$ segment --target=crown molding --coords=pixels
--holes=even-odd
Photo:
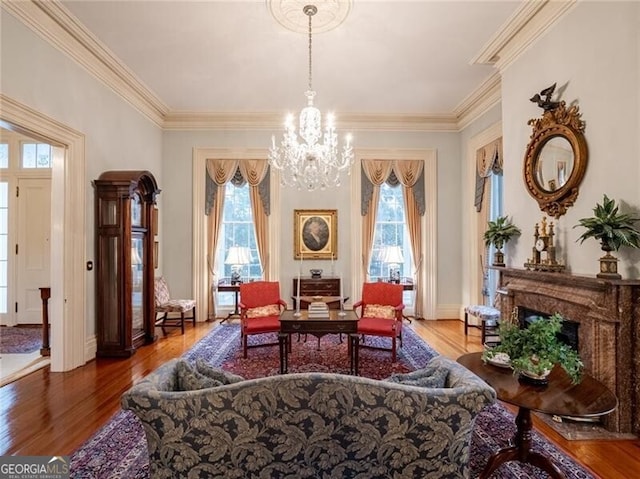
[[[539,0],[524,2],[483,47],[477,55],[471,60],[471,64],[492,64],[502,71],[517,59],[520,55],[552,26],[575,6],[579,0]]]
[[[2,8],[13,15],[33,31],[61,51],[66,54],[158,126],[162,126],[168,107],[125,65],[57,0],[45,1],[2,1]]]
[[[175,111],[167,113],[163,126],[164,130],[236,130],[240,129],[255,130],[273,130],[283,127],[285,117],[284,113],[248,112],[223,113],[205,112]],[[374,131],[424,131],[458,131],[457,118],[452,114],[420,115],[399,114],[395,115],[385,114],[350,114],[346,113],[340,115],[336,122],[341,130]]]
[[[475,90],[462,101],[454,110],[455,117],[457,118],[457,125],[458,131],[462,130],[490,109],[501,102],[501,78],[500,73],[496,72],[486,80]]]

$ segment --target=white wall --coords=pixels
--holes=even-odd
[[[585,135],[589,151],[589,163],[576,203],[557,222],[557,240],[560,258],[564,259],[571,273],[594,276],[598,271],[598,259],[602,254],[598,241],[590,240],[581,245],[575,242],[583,230],[574,227],[580,218],[591,216],[593,207],[605,194],[637,212],[640,208],[640,48],[640,2],[579,2],[577,6],[550,31],[502,73],[502,93],[505,170],[505,177],[521,178],[524,155],[531,131],[526,121],[541,116],[542,110],[527,99],[557,81],[557,91],[564,89],[562,98],[568,105],[576,101],[586,125]],[[505,181],[505,211],[512,215],[522,234],[517,240],[510,242],[507,258],[508,266],[521,268],[531,251],[534,224],[543,218],[537,203],[528,193],[522,181]],[[616,255],[620,260],[619,271],[624,278],[637,278],[640,252],[622,248]]]
[[[86,198],[83,205],[66,205],[71,208],[84,208],[86,212],[86,251],[77,252],[94,261],[94,190],[90,183],[104,171],[115,169],[145,169],[151,171],[162,186],[163,182],[161,167],[161,130],[79,66],[75,62],[43,40],[1,8],[1,60],[0,85],[2,93],[84,134],[86,138]],[[94,272],[86,272],[86,336],[90,339],[95,333],[95,293]],[[55,295],[55,284],[51,292]]]

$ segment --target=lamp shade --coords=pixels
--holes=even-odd
[[[382,262],[394,264],[403,263],[404,261],[403,255],[400,246],[385,246],[382,250],[380,258]]]
[[[235,246],[231,246],[228,251],[227,256],[225,260],[225,264],[238,265],[246,265],[251,263],[251,250],[247,247]]]

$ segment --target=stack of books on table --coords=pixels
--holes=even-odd
[[[310,302],[308,309],[308,319],[320,319],[329,318],[329,312],[328,305],[323,302]]]

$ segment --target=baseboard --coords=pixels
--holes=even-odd
[[[97,352],[97,340],[95,335],[86,341],[85,346],[85,363],[95,359]]]
[[[454,319],[463,320],[459,312],[462,311],[460,304],[441,304],[437,306],[436,311],[437,315],[437,319]]]

